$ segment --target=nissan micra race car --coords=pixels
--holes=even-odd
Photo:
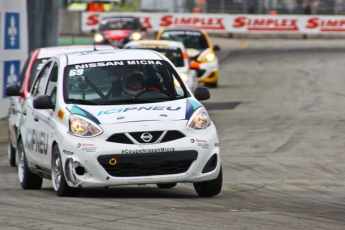
[[[203,83],[208,86],[213,87],[218,87],[218,78],[219,66],[218,59],[215,52],[221,48],[217,45],[212,45],[211,41],[208,35],[205,30],[201,29],[191,28],[161,28],[156,37],[157,40],[174,40],[182,42],[187,49],[187,53],[191,60],[200,62],[200,67],[198,71],[198,82]]]
[[[41,189],[43,178],[51,179],[54,189],[59,196],[77,196],[82,188],[95,187],[108,187],[120,185],[155,184],[160,188],[171,188],[182,182],[192,183],[198,195],[207,197],[219,194],[222,187],[222,168],[217,130],[205,108],[199,101],[208,99],[210,95],[208,89],[202,86],[197,87],[194,94],[188,89],[171,63],[163,54],[149,50],[104,50],[60,55],[53,57],[47,61],[38,74],[31,90],[31,94],[27,98],[23,107],[18,136],[18,174],[20,183],[23,189]],[[7,87],[7,94],[18,95],[18,87]]]
[[[167,57],[173,63],[176,68],[182,79],[193,93],[198,84],[197,75],[196,69],[199,69],[199,63],[197,62],[190,63],[186,50],[182,42],[174,41],[170,41],[164,40],[166,41],[152,40],[143,40],[139,41],[132,41],[126,44],[123,48],[126,49],[147,49],[154,50],[161,53]]]

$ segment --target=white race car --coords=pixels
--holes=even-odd
[[[20,115],[22,111],[22,106],[28,94],[37,73],[40,69],[46,60],[53,56],[60,54],[71,52],[78,52],[82,51],[93,50],[97,47],[97,50],[110,49],[117,49],[117,47],[105,45],[73,45],[69,46],[46,47],[34,49],[29,55],[22,69],[20,74],[20,78],[18,84],[21,92],[20,96],[12,97],[9,99],[11,100],[8,119],[8,134],[9,132],[8,154],[9,164],[14,167],[16,164],[16,148],[17,144],[16,141],[17,131],[19,123]]]
[[[174,64],[180,75],[183,80],[191,90],[193,93],[198,84],[198,79],[196,70],[199,69],[200,65],[197,61],[190,64],[190,61],[186,49],[182,43],[177,41],[159,40],[140,40],[138,41],[132,41],[126,44],[123,48],[126,49],[147,49],[154,50],[163,54]]]
[[[207,197],[219,194],[222,187],[222,170],[218,136],[216,129],[205,108],[199,101],[208,99],[211,95],[206,87],[197,87],[194,94],[188,89],[171,63],[163,54],[149,50],[104,50],[98,51],[59,55],[48,60],[38,74],[31,91],[24,104],[18,135],[18,175],[22,189],[41,189],[43,178],[51,179],[54,189],[59,196],[77,196],[81,188],[94,187],[107,187],[120,185],[155,184],[160,188],[173,188],[177,183],[192,182],[198,195]],[[18,87],[7,87],[7,93],[15,97],[19,92]]]

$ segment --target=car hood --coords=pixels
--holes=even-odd
[[[156,121],[179,120],[188,120],[192,115],[196,109],[202,106],[197,100],[190,98],[178,100],[156,103],[152,103],[124,105],[101,106],[79,105],[75,105],[71,104],[67,106],[67,109],[73,114],[84,116],[95,122],[97,124],[109,124],[129,122],[146,121]]]
[[[133,32],[132,30],[107,30],[103,31],[103,33],[107,39],[108,40],[112,41],[115,40],[123,40],[128,37],[127,36]]]

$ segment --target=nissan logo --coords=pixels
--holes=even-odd
[[[149,133],[144,133],[141,135],[141,139],[146,142],[150,142],[152,139],[153,138],[151,134]]]

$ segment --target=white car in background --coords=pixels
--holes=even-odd
[[[8,135],[9,139],[8,148],[8,159],[11,166],[16,166],[16,145],[17,147],[16,139],[19,122],[22,106],[29,93],[31,87],[37,73],[45,62],[48,59],[53,56],[64,53],[71,52],[90,51],[95,49],[99,50],[110,49],[117,49],[117,47],[105,45],[72,45],[70,46],[64,46],[52,47],[38,48],[33,50],[29,55],[21,71],[18,84],[18,88],[20,89],[20,94],[21,95],[9,98],[11,100],[8,118]]]
[[[197,74],[196,70],[199,69],[199,62],[194,62],[190,63],[190,61],[183,43],[176,41],[172,41],[164,40],[166,41],[154,40],[141,40],[139,41],[132,41],[126,44],[123,48],[126,49],[148,49],[156,51],[161,53],[167,57],[174,64],[180,75],[183,80],[191,90],[193,93],[198,84]]]
[[[81,188],[96,187],[108,187],[120,185],[155,184],[160,188],[172,188],[178,183],[193,183],[194,188],[199,196],[207,197],[218,195],[222,187],[222,168],[217,130],[205,108],[199,101],[210,99],[210,93],[206,87],[198,86],[193,95],[181,78],[176,69],[166,57],[158,52],[147,50],[126,50],[122,49],[75,53],[55,56],[48,60],[38,74],[23,107],[18,134],[18,174],[20,183],[23,189],[41,189],[43,178],[50,179],[58,196],[77,196]],[[7,94],[14,96],[19,94],[18,87],[7,87]]]

